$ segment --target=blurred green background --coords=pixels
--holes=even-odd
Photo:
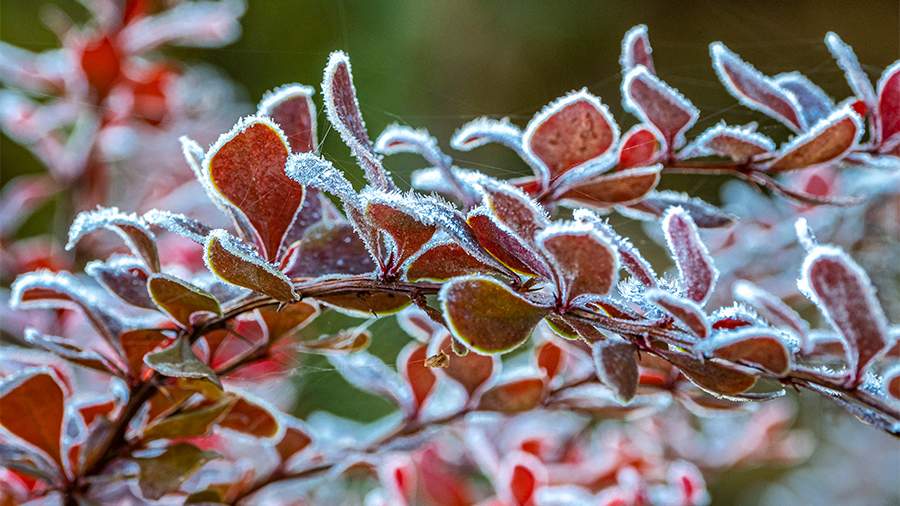
[[[219,68],[242,88],[246,102],[252,105],[269,88],[291,81],[318,86],[329,51],[341,48],[350,54],[363,112],[373,137],[392,121],[430,129],[447,149],[447,141],[456,127],[480,115],[507,116],[523,127],[534,112],[559,95],[584,86],[604,100],[624,129],[636,121],[621,108],[619,55],[621,37],[633,24],[646,23],[649,29],[658,74],[689,97],[703,112],[696,132],[723,119],[733,122],[760,121],[761,130],[781,140],[787,133],[768,119],[738,106],[720,85],[709,64],[708,43],[720,39],[766,74],[799,69],[839,101],[850,94],[843,77],[821,41],[828,30],[835,31],[855,48],[860,60],[873,78],[900,55],[900,4],[897,0],[841,1],[532,1],[297,1],[251,0],[242,21],[243,34],[238,42],[221,49],[173,49],[168,54],[189,62],[204,62]],[[301,388],[297,410],[299,416],[324,407],[340,415],[373,420],[390,409],[385,402],[359,393],[342,383],[322,360],[303,361],[297,378]],[[0,40],[35,51],[56,47],[54,36],[39,23],[43,0],[1,0],[0,5]],[[458,163],[504,177],[524,174],[527,169],[516,157],[502,148],[489,147],[472,153],[453,153]],[[40,163],[4,136],[0,140],[0,186],[17,174],[41,171]],[[389,335],[399,332],[391,320],[375,322],[373,352],[391,358],[407,339]],[[320,110],[320,136],[325,136],[324,155],[362,181],[346,148],[328,131]],[[715,200],[719,181],[712,178],[667,178],[663,184]],[[390,158],[390,167],[398,181],[406,181],[419,162],[413,157]],[[715,489],[716,504],[734,503],[740,486]],[[79,20],[85,11],[74,1],[52,2]],[[833,423],[833,415],[822,416],[817,404],[807,422],[814,426]],[[22,233],[37,234],[50,224],[32,220]],[[728,480],[732,485],[746,481],[737,478]]]

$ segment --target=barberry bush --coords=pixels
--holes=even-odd
[[[480,118],[461,126],[448,144],[458,152],[495,142],[514,151],[534,175],[505,181],[459,165],[427,131],[393,124],[373,141],[362,118],[348,55],[338,50],[328,58],[321,87],[325,115],[366,176],[360,189],[320,153],[314,88],[290,83],[262,96],[256,114],[245,117],[207,148],[187,136],[165,149],[183,154],[186,168],[219,215],[210,219],[162,207],[142,214],[102,206],[76,215],[65,248],[78,248],[102,234],[122,242],[112,255],[86,263],[82,274],[47,268],[18,275],[9,302],[30,325],[0,355],[0,500],[13,503],[364,504],[498,505],[631,504],[698,505],[710,502],[705,480],[735,468],[801,461],[812,449],[809,434],[791,428],[792,407],[781,398],[787,389],[827,398],[878,430],[900,436],[900,330],[890,324],[867,273],[840,246],[816,239],[837,235],[821,221],[822,212],[895,209],[900,170],[900,62],[893,63],[873,86],[849,46],[833,33],[824,40],[846,77],[853,95],[838,104],[798,71],[767,77],[719,41],[710,45],[711,65],[736,101],[785,125],[793,136],[779,145],[752,125],[721,124],[694,134],[700,110],[656,73],[647,28],[637,25],[623,40],[621,100],[639,123],[623,133],[599,97],[582,88],[553,101],[521,128],[506,119]],[[284,402],[261,387],[287,377],[304,354],[321,354],[349,384],[392,403],[393,413],[370,424],[319,412],[301,421],[284,411]],[[182,34],[179,14],[126,17],[98,43],[102,52],[132,54],[170,40],[223,44],[240,9],[219,11],[198,2],[194,16],[212,16],[220,29]],[[731,176],[721,209],[690,195],[656,189],[662,177],[679,173]],[[672,258],[663,275],[604,217],[612,211],[643,222]],[[105,68],[111,60],[84,49],[81,67],[93,90],[107,94],[132,82]],[[425,160],[408,189],[399,187],[385,166],[385,156],[411,152]],[[366,350],[378,338],[407,341],[392,365]],[[819,310],[822,325],[811,324],[784,301],[796,290]],[[311,340],[303,328],[328,318],[357,323]],[[80,160],[45,158],[52,174],[97,166]],[[369,326],[377,318],[394,318],[406,335],[378,335]],[[774,251],[795,255],[800,268],[790,272],[768,264]],[[768,207],[751,220],[738,220],[729,207]],[[52,86],[29,71],[21,74],[19,86]],[[6,130],[32,125],[39,108]],[[4,220],[23,211],[4,206]]]

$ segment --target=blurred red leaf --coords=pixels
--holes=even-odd
[[[153,329],[143,329],[141,330],[132,330],[120,334],[119,339],[130,373],[133,378],[139,378],[144,364],[144,356],[169,340],[167,336],[161,331]]]
[[[224,417],[217,422],[219,426],[261,438],[271,438],[278,434],[280,426],[276,416],[267,408],[255,402],[250,401],[244,396],[238,396],[236,400]]]
[[[620,403],[628,403],[636,394],[639,376],[635,345],[617,336],[601,340],[594,341],[591,346],[596,373],[601,382],[611,389]]]
[[[636,125],[627,132],[620,143],[617,166],[618,169],[623,169],[648,166],[658,161],[660,148],[659,141],[656,134],[649,128],[643,125]]]
[[[783,340],[777,333],[767,329],[753,328],[747,328],[734,331],[719,333],[710,340],[698,346],[698,351],[702,351],[709,356],[713,356],[737,363],[747,364],[761,368],[777,376],[784,376],[790,371],[792,360],[791,354]]]
[[[428,356],[426,345],[411,341],[400,353],[397,358],[397,367],[412,392],[415,405],[417,410],[421,408],[428,397],[432,392],[436,383],[436,375],[425,363]]]
[[[188,443],[179,443],[166,448],[158,455],[150,457],[141,457],[135,458],[140,470],[138,483],[142,494],[146,499],[157,500],[167,494],[178,491],[183,482],[198,470],[207,462],[217,457],[216,453],[203,451]]]
[[[527,411],[536,407],[543,400],[545,382],[543,378],[526,378],[511,381],[496,386],[485,392],[482,396],[478,406],[480,410],[504,412],[516,412]]]
[[[63,469],[61,449],[62,443],[62,433],[65,414],[65,393],[57,378],[48,369],[36,369],[4,378],[0,386],[0,426],[21,439],[44,452]]]

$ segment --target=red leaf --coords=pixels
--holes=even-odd
[[[113,257],[106,261],[92,261],[85,266],[85,272],[93,278],[109,292],[117,296],[124,301],[129,304],[151,310],[156,308],[147,290],[148,274],[141,263],[132,257]]]
[[[223,134],[206,155],[204,165],[214,188],[232,205],[241,210],[255,229],[264,257],[273,262],[277,257],[285,235],[303,201],[304,189],[285,175],[286,164],[290,151],[287,140],[277,125],[262,117],[249,117],[241,120],[230,132]]]
[[[713,62],[713,66],[720,80],[729,92],[734,96],[744,105],[768,115],[780,121],[796,132],[802,132],[806,126],[799,111],[799,107],[794,99],[780,88],[769,78],[744,61],[720,42],[716,42],[710,45],[710,52]]]
[[[48,369],[34,369],[4,378],[0,386],[0,426],[14,435],[44,452],[63,469],[61,449],[63,427],[65,412],[65,395],[64,390],[56,376]]]
[[[738,162],[745,162],[756,156],[776,150],[774,142],[769,138],[748,128],[727,125],[723,122],[708,129],[679,153],[679,158],[688,158],[714,155],[729,158]]]
[[[629,169],[598,177],[574,187],[563,190],[558,198],[570,200],[586,205],[599,208],[606,208],[616,205],[629,204],[640,200],[657,186],[662,168],[658,166]]]
[[[312,440],[302,423],[297,420],[287,416],[284,422],[285,430],[281,440],[277,443],[276,448],[282,461],[285,462],[294,455],[308,447]]]
[[[452,343],[452,336],[446,334],[434,338],[429,345],[428,351],[429,355],[435,355],[439,351],[443,351],[451,357],[446,368],[437,369],[438,374],[443,374],[462,385],[466,390],[471,399],[498,374],[500,367],[500,360],[495,356],[487,356],[474,353],[469,353],[464,356],[460,356],[451,353]]]
[[[222,279],[230,283],[263,293],[283,302],[295,301],[296,297],[289,279],[282,273],[256,255],[251,249],[222,230],[215,230],[208,235],[205,251],[204,259],[207,266],[212,272]]]
[[[154,272],[159,272],[160,264],[154,235],[143,220],[136,215],[123,213],[116,208],[99,208],[92,211],[80,212],[70,227],[66,249],[71,250],[84,236],[101,228],[105,228],[114,232],[125,242],[135,255],[143,259],[147,267]]]
[[[120,78],[122,70],[121,56],[118,48],[108,36],[101,36],[86,42],[80,53],[80,66],[92,89],[96,91],[98,98],[102,99],[109,93]]]
[[[271,410],[263,405],[258,401],[254,402],[249,400],[244,396],[240,396],[224,417],[217,422],[219,426],[260,438],[271,438],[279,434],[280,426],[278,420]]]
[[[703,306],[713,291],[718,275],[706,247],[700,237],[694,222],[684,209],[680,207],[674,207],[667,210],[663,219],[662,227],[666,238],[667,246],[678,268],[683,289],[687,298]]]
[[[311,87],[295,84],[288,84],[270,91],[265,94],[258,107],[257,115],[271,117],[274,122],[279,125],[289,141],[292,153],[317,151],[316,111],[312,98],[314,91]]]
[[[649,73],[655,73],[652,56],[652,48],[650,44],[647,26],[642,24],[633,27],[627,31],[623,38],[620,60],[623,75],[626,74],[636,66],[641,65],[648,69]]]
[[[845,108],[837,111],[805,133],[797,137],[781,149],[776,159],[767,166],[766,170],[776,172],[810,168],[838,161],[854,149],[858,144],[862,134],[863,125],[856,113],[849,108]]]
[[[544,230],[538,237],[538,242],[552,260],[556,271],[558,298],[563,307],[570,307],[578,296],[587,295],[606,296],[617,281],[618,259],[614,246],[589,224],[574,224],[570,225],[554,225]]]
[[[438,229],[434,224],[422,222],[421,211],[417,212],[411,205],[394,198],[388,194],[366,194],[369,199],[365,207],[365,214],[371,224],[379,230],[389,235],[392,240],[390,244],[389,253],[391,260],[388,270],[402,265],[428,242]],[[384,258],[388,258],[388,252],[383,252]]]
[[[747,281],[741,280],[734,284],[732,289],[735,299],[749,305],[758,313],[770,323],[777,327],[784,328],[791,331],[802,341],[806,342],[809,332],[809,327],[806,321],[794,310],[774,295]]]
[[[617,169],[623,169],[647,166],[651,165],[657,161],[660,155],[660,145],[656,134],[648,127],[641,125],[636,125],[629,130],[624,136],[619,146]]]
[[[890,339],[887,320],[870,281],[865,272],[843,252],[836,248],[828,246],[820,246],[813,249],[806,257],[802,270],[801,286],[805,294],[816,304],[832,325],[843,336],[846,345],[852,383],[857,384],[861,379],[866,367],[889,347]]]
[[[412,392],[416,410],[420,410],[428,397],[433,392],[436,382],[436,377],[432,369],[426,367],[425,362],[428,357],[426,345],[410,341],[401,351],[397,358],[397,367]]]
[[[595,369],[598,379],[613,391],[620,403],[625,404],[634,398],[637,390],[639,375],[638,365],[636,357],[636,349],[634,345],[618,336],[614,336],[603,340],[594,341],[591,346]]]
[[[369,181],[377,188],[385,190],[394,190],[396,187],[375,153],[360,111],[348,56],[340,51],[334,51],[329,57],[322,85],[322,89],[325,107],[329,120],[362,166]]]
[[[578,209],[573,214],[574,218],[579,221],[591,224],[613,242],[622,265],[627,271],[643,285],[649,287],[656,287],[656,275],[649,263],[633,245],[626,239],[615,232],[609,224],[602,220],[594,213],[585,209]]]
[[[321,312],[314,303],[304,301],[294,303],[278,308],[261,308],[257,310],[265,325],[267,336],[267,341],[270,346],[282,339],[288,338],[309,324]]]
[[[900,400],[900,366],[895,366],[884,374],[884,388],[888,395],[892,397],[896,400]]]
[[[447,242],[429,247],[411,261],[406,272],[406,278],[411,281],[427,280],[438,281],[445,281],[451,278],[464,275],[495,272],[494,268],[485,264],[469,254],[460,246],[453,242]]]
[[[538,368],[543,371],[546,376],[548,381],[556,377],[562,370],[565,364],[565,355],[563,349],[558,345],[548,340],[538,346],[535,352],[536,360]]]
[[[746,364],[760,368],[777,376],[784,376],[790,371],[792,363],[792,356],[781,336],[769,329],[755,328],[747,328],[729,332],[718,333],[711,339],[697,346],[697,351],[704,353],[709,357],[713,356],[741,364]]]
[[[533,276],[546,274],[548,270],[544,261],[537,256],[532,247],[526,240],[501,223],[492,213],[482,206],[471,211],[467,217],[467,222],[473,234],[480,246],[505,266],[519,273]]]
[[[646,293],[647,299],[661,308],[667,313],[674,318],[685,328],[694,335],[700,338],[706,338],[710,332],[710,328],[705,314],[699,306],[690,300],[685,299],[671,294],[662,290],[653,290]]]
[[[548,481],[548,476],[543,464],[535,457],[524,452],[519,451],[506,456],[499,471],[497,487],[499,496],[504,504],[512,506],[532,506],[535,502],[535,495],[539,488],[543,487]]]
[[[348,315],[363,318],[393,314],[408,306],[411,302],[407,296],[390,292],[361,292],[336,295],[324,295],[316,297],[316,299]]]
[[[119,341],[132,378],[140,378],[142,370],[144,366],[144,358],[146,354],[156,349],[169,341],[168,337],[161,331],[152,329],[145,329],[141,330],[133,330],[122,333],[119,337]]]
[[[148,292],[156,305],[174,320],[186,328],[192,327],[195,323],[191,317],[197,313],[210,313],[221,316],[222,312],[219,302],[213,295],[206,291],[168,274],[154,274],[149,279],[147,285]]]
[[[491,278],[480,276],[468,276],[453,279],[443,286],[439,296],[448,327],[454,335],[469,348],[476,352],[483,354],[503,353],[512,350],[526,341],[534,328],[548,313],[548,309],[537,305],[523,298],[501,283]]]
[[[583,89],[561,98],[548,105],[530,121],[523,137],[523,142],[526,152],[538,159],[546,169],[546,173],[542,175],[546,183],[551,182],[566,172],[574,168],[595,161],[612,150],[618,138],[618,128],[613,118],[600,100]]]
[[[343,222],[324,221],[309,228],[300,241],[284,256],[284,272],[290,277],[315,277],[328,274],[361,274],[374,271],[375,265],[365,245],[350,224]]]
[[[626,108],[639,117],[644,123],[651,124],[662,134],[668,152],[673,152],[684,144],[684,133],[691,128],[699,117],[699,112],[694,105],[679,92],[662,81],[643,66],[637,66],[629,71],[623,79],[622,90]]]
[[[543,378],[527,378],[510,381],[493,387],[482,395],[478,408],[479,410],[505,412],[519,412],[531,410],[537,406],[543,398],[545,382]]]
[[[666,351],[660,351],[664,358],[679,368],[689,380],[702,389],[715,395],[721,395],[734,396],[745,392],[754,386],[756,382],[756,377],[710,361],[703,361],[685,353]]]
[[[878,117],[880,124],[880,138],[883,142],[887,142],[900,132],[900,62],[895,62],[884,71],[878,83]]]

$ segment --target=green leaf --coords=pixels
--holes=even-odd
[[[139,479],[139,486],[144,497],[153,500],[157,500],[167,494],[178,491],[183,482],[207,462],[220,456],[216,453],[203,451],[193,445],[185,443],[179,443],[165,449],[161,454],[153,457],[140,457],[135,459],[140,468]]]
[[[215,384],[221,389],[221,383],[213,370],[194,355],[191,344],[181,336],[170,346],[162,350],[145,354],[144,363],[152,369],[165,376],[192,378],[203,378]]]

